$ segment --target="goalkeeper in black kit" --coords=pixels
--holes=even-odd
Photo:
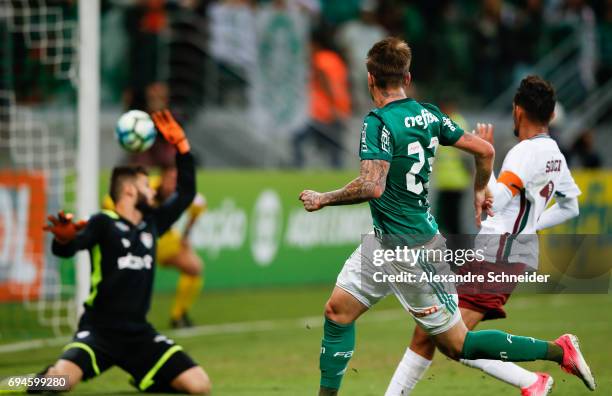
[[[72,257],[77,251],[87,249],[91,259],[91,280],[90,293],[84,304],[85,309],[73,339],[65,348],[59,360],[39,375],[67,375],[70,390],[81,381],[96,377],[115,365],[132,375],[132,384],[143,392],[165,392],[197,394],[210,394],[211,383],[206,373],[172,340],[158,333],[145,318],[150,307],[156,261],[155,254],[158,236],[166,232],[192,202],[196,191],[194,161],[184,132],[168,110],[152,114],[157,130],[177,149],[176,160],[178,179],[175,195],[161,206],[153,208],[154,191],[150,188],[146,170],[141,167],[118,167],[113,170],[110,188],[110,194],[116,204],[114,211],[103,211],[84,221],[74,223],[71,216],[60,212],[57,217],[49,216],[50,224],[45,228],[54,234],[52,252],[59,257]]]

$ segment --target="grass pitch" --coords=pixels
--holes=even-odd
[[[205,292],[192,313],[198,328],[182,331],[169,331],[167,315],[172,299],[169,295],[156,295],[150,319],[160,331],[174,338],[202,365],[212,378],[215,396],[284,396],[315,395],[318,387],[318,358],[322,327],[322,308],[331,290],[331,286],[302,288]],[[524,363],[525,368],[552,373],[556,382],[553,394],[557,396],[574,396],[591,394],[612,395],[612,343],[612,295],[522,295],[512,297],[507,307],[510,318],[486,323],[479,328],[497,328],[516,334],[552,339],[565,332],[572,332],[580,336],[582,348],[596,377],[599,387],[595,393],[589,392],[579,380],[562,372],[556,365],[548,362]],[[389,297],[358,321],[356,351],[344,380],[340,395],[363,396],[378,396],[383,394],[389,380],[409,341],[414,324],[409,316],[403,312],[393,297]],[[414,392],[414,396],[436,396],[519,395],[517,390],[488,377],[479,371],[467,368],[438,354],[431,368]],[[55,360],[62,350],[60,345],[30,350],[0,354],[0,377],[36,372]],[[99,377],[81,385],[72,393],[80,395],[117,395],[138,393],[128,384],[129,376],[116,367]]]

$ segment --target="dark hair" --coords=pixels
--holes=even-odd
[[[553,86],[547,81],[538,76],[531,75],[526,77],[522,80],[514,98],[514,104],[524,109],[528,117],[531,121],[543,124],[548,124],[553,116],[556,100],[555,92]]]
[[[367,54],[366,66],[369,73],[374,77],[376,86],[383,89],[389,86],[398,86],[402,84],[405,77],[409,73],[412,55],[411,49],[405,41],[399,38],[393,37],[388,37],[374,44]]]
[[[123,183],[129,180],[133,180],[139,175],[143,175],[148,176],[148,172],[144,167],[140,166],[118,166],[113,169],[111,178],[110,189],[109,193],[112,200],[116,203],[119,197],[121,189]]]

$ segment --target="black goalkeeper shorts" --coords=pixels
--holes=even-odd
[[[64,347],[64,352],[61,358],[72,362],[79,366],[83,372],[83,380],[88,380],[101,374],[112,366],[118,366],[132,376],[133,383],[140,391],[166,392],[171,390],[170,383],[181,373],[197,365],[184,351],[181,347],[165,336],[158,333],[150,326],[138,332],[125,332],[113,330],[99,329],[85,325],[81,325],[70,343]]]

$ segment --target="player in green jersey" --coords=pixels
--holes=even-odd
[[[310,190],[303,191],[299,196],[306,210],[315,211],[327,206],[369,202],[374,225],[374,234],[363,237],[362,243],[345,263],[330,298],[326,304],[324,330],[320,358],[320,395],[336,395],[350,359],[354,352],[356,319],[385,296],[394,294],[420,327],[428,333],[440,351],[453,359],[487,359],[517,361],[548,360],[557,362],[567,371],[580,377],[591,390],[595,388],[594,380],[573,336],[563,336],[553,342],[512,335],[496,330],[468,331],[457,308],[457,295],[453,285],[425,282],[403,281],[411,275],[447,271],[449,267],[442,258],[430,258],[407,261],[392,259],[385,265],[376,262],[378,252],[390,253],[392,245],[402,244],[415,251],[445,251],[445,241],[439,234],[428,200],[428,184],[438,144],[450,145],[474,154],[476,165],[474,192],[475,219],[478,226],[483,210],[491,215],[492,198],[488,197],[486,187],[492,171],[494,149],[488,142],[472,134],[467,134],[434,105],[421,103],[407,97],[406,90],[412,79],[409,70],[412,54],[407,44],[398,38],[387,38],[375,44],[370,50],[367,58],[368,84],[375,107],[365,118],[360,141],[360,175],[341,189],[323,193]],[[479,125],[479,134],[490,132],[492,125]]]

